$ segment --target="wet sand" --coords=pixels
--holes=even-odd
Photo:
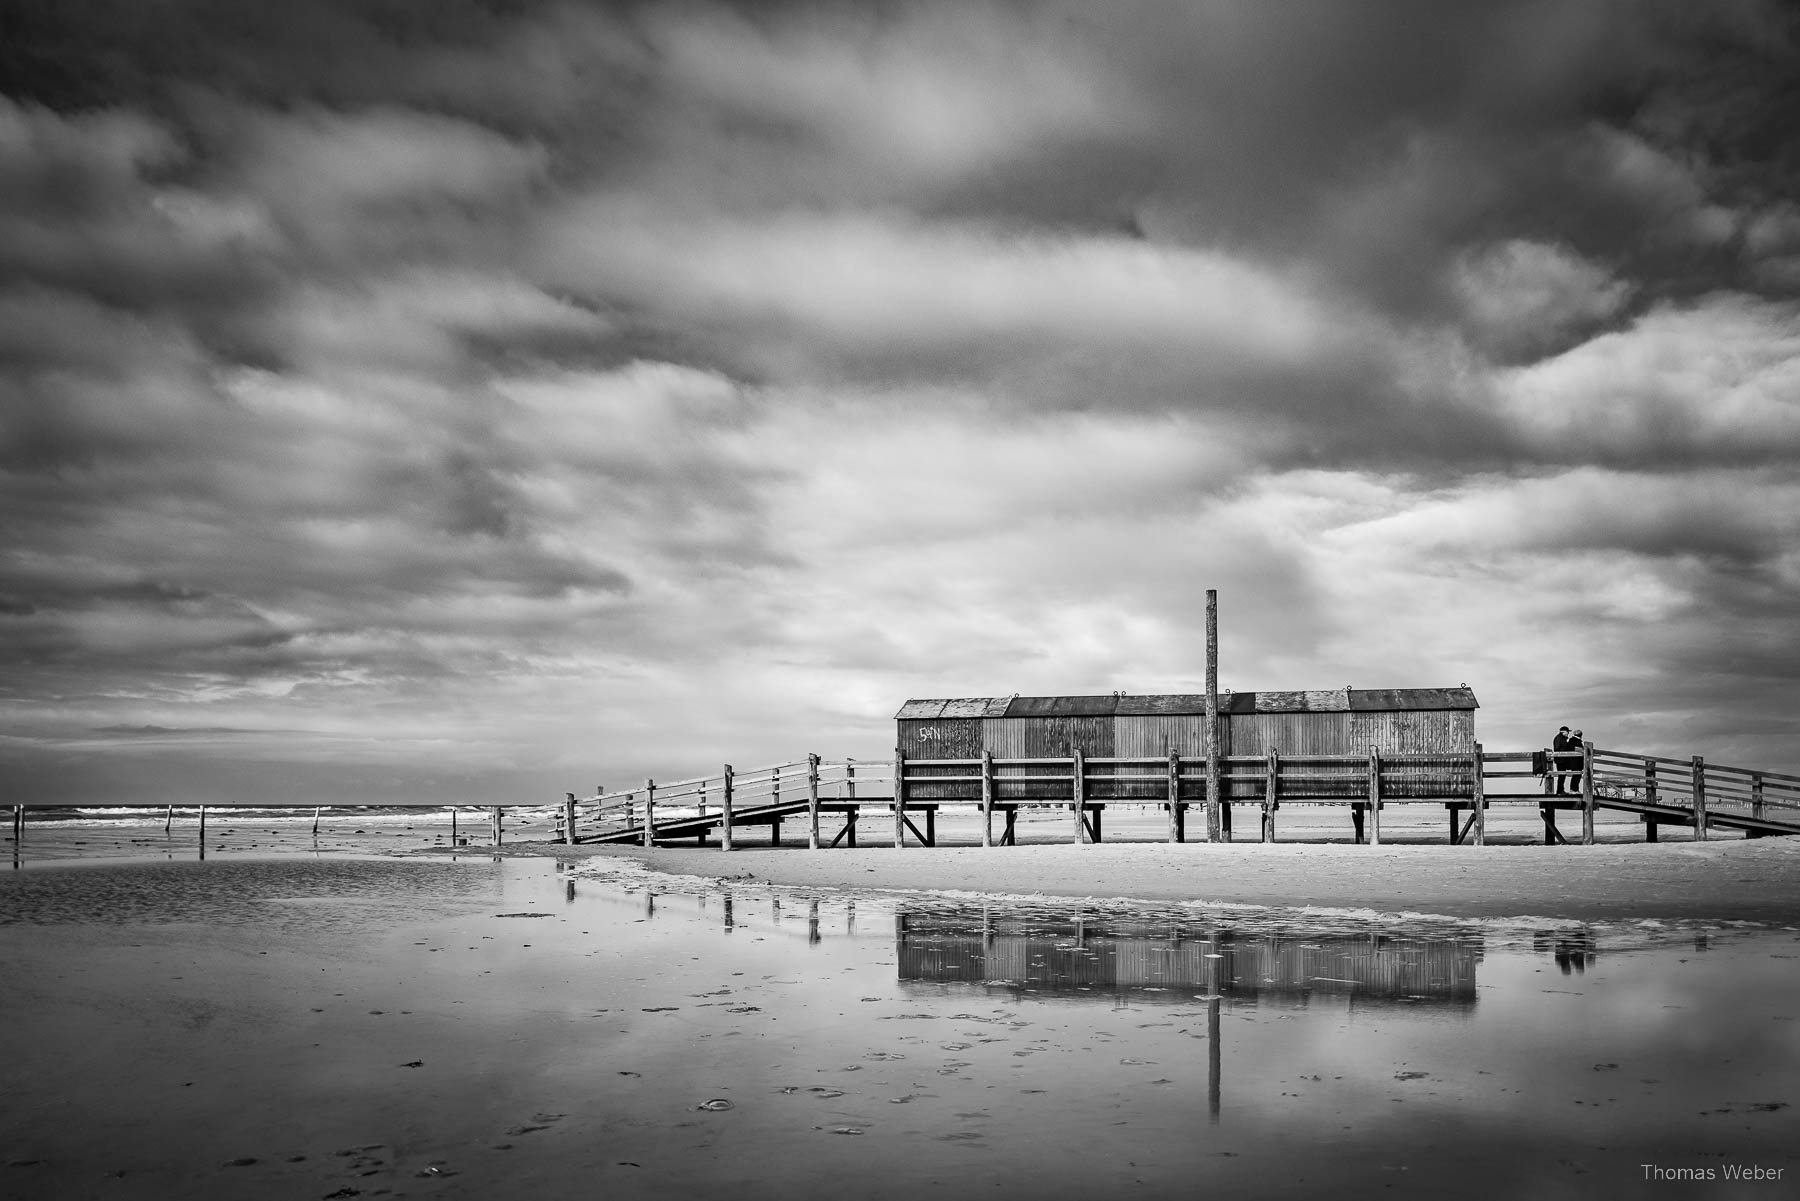
[[[1587,846],[1373,846],[1306,844],[1116,843],[1003,847],[842,847],[812,852],[802,846],[692,849],[513,843],[502,849],[506,855],[630,857],[659,872],[814,888],[891,889],[1020,896],[1032,895],[1354,910],[1474,918],[1537,916],[1576,920],[1704,920],[1800,924],[1800,838],[1767,838],[1710,842],[1612,843]]]

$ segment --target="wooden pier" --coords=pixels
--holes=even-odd
[[[958,759],[824,760],[818,755],[744,772],[727,766],[717,775],[565,799],[557,833],[564,842],[707,845],[710,838],[729,851],[743,827],[766,826],[779,846],[784,822],[799,822],[809,849],[852,845],[871,819],[891,829],[891,846],[935,846],[939,810],[977,812],[983,847],[1016,845],[1021,811],[1065,811],[1072,843],[1100,843],[1108,806],[1155,807],[1166,813],[1166,841],[1187,842],[1189,810],[1200,810],[1213,841],[1233,841],[1234,814],[1248,818],[1258,841],[1274,841],[1283,804],[1344,808],[1358,843],[1380,844],[1383,812],[1397,805],[1443,807],[1449,844],[1486,844],[1486,815],[1493,805],[1537,805],[1547,844],[1594,841],[1594,815],[1605,810],[1640,816],[1650,842],[1664,825],[1690,827],[1696,840],[1727,830],[1749,837],[1800,834],[1800,776],[1594,748],[1591,743],[1560,768],[1545,752],[1488,752],[1477,743],[1470,751],[1423,754],[1309,755],[1106,757],[1080,755]],[[1580,822],[1578,836],[1558,825],[1562,814]],[[1564,793],[1546,792],[1560,779]],[[842,823],[827,836],[826,822]]]

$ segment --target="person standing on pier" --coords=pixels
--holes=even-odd
[[[1570,757],[1567,752],[1576,745],[1571,736],[1569,727],[1565,725],[1560,727],[1553,740],[1550,775],[1552,782],[1551,795],[1565,795],[1565,772],[1569,766]]]

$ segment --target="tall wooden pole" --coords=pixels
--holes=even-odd
[[[721,832],[722,847],[726,852],[734,849],[734,770],[731,764],[723,765]],[[728,919],[729,926],[729,899],[727,899]]]
[[[1217,591],[1209,588],[1206,593],[1206,749],[1207,841],[1218,842],[1221,836],[1220,803],[1220,719],[1218,709],[1218,662]]]

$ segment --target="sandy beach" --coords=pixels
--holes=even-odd
[[[1371,846],[1312,844],[1125,843],[1075,846],[857,848],[749,847],[726,853],[717,849],[570,846],[546,843],[510,843],[500,853],[574,858],[604,856],[636,859],[659,872],[809,888],[914,890],[1364,910],[1471,918],[1538,916],[1580,920],[1709,920],[1800,923],[1800,841],[1791,837],[1710,842],[1614,843],[1585,846]]]

